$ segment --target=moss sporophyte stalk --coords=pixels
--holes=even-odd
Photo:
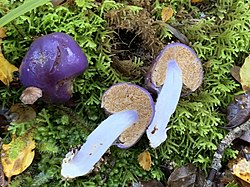
[[[230,68],[234,65],[241,66],[250,51],[249,33],[250,17],[249,2],[245,0],[221,0],[214,2],[195,4],[182,0],[171,0],[167,2],[153,1],[117,2],[110,0],[99,1],[87,0],[76,0],[73,4],[65,4],[55,7],[49,2],[25,13],[4,26],[7,36],[2,42],[2,51],[6,59],[17,67],[19,67],[32,42],[39,37],[55,32],[62,32],[68,34],[78,43],[88,60],[89,66],[85,73],[79,75],[73,82],[73,95],[72,100],[63,106],[50,104],[39,101],[35,103],[37,116],[33,121],[11,126],[9,132],[3,136],[5,142],[10,142],[10,134],[15,133],[17,137],[31,129],[36,143],[35,158],[30,167],[21,174],[12,178],[10,186],[14,187],[27,186],[119,186],[127,186],[135,181],[156,179],[164,182],[165,176],[161,166],[164,166],[171,161],[177,167],[191,162],[203,170],[207,170],[211,164],[213,154],[226,132],[218,127],[227,124],[223,111],[236,93],[241,91],[241,85],[230,76]],[[166,22],[187,37],[191,47],[195,52],[202,63],[204,74],[203,82],[197,90],[186,97],[180,98],[175,113],[171,116],[168,125],[167,139],[155,150],[150,149],[146,135],[142,137],[134,146],[128,149],[120,149],[114,146],[110,148],[110,153],[103,154],[103,161],[98,171],[94,171],[89,175],[67,181],[61,179],[60,167],[65,154],[69,152],[70,147],[74,148],[86,141],[88,136],[105,118],[105,112],[101,108],[101,98],[104,92],[115,83],[128,81],[139,86],[144,87],[144,74],[163,47],[172,42],[177,42],[176,38],[161,22],[161,10],[170,4],[175,15]],[[11,86],[7,89],[4,85],[0,85],[1,107],[10,108],[13,103],[18,103],[23,88]],[[137,162],[138,155],[147,149],[151,155],[152,163],[150,171],[144,171]],[[0,2],[0,18],[11,10],[21,5],[23,2],[15,0],[5,0]],[[228,159],[236,153],[230,148],[226,153],[224,159]],[[127,67],[135,70],[128,74],[122,67]]]

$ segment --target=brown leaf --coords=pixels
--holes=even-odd
[[[191,3],[200,3],[204,0],[191,0]]]
[[[13,105],[12,105],[9,111],[13,122],[20,123],[35,119],[36,115],[36,113],[34,109],[30,106],[20,103],[17,103]]]
[[[176,169],[173,171],[168,179],[168,187],[178,187],[183,186],[181,187],[199,186],[203,186],[205,180],[205,176],[204,172],[201,171],[192,164],[188,164],[186,165]]]
[[[231,75],[235,78],[234,79],[240,83],[240,67],[238,66],[233,66],[230,70]]]
[[[233,166],[233,174],[242,180],[250,184],[250,161],[248,161],[244,158],[240,160]]]
[[[18,68],[8,62],[4,57],[2,53],[0,53],[0,81],[2,81],[5,85],[9,86],[9,84],[13,79],[13,72],[18,71]]]
[[[0,39],[4,38],[5,36],[6,38],[6,33],[5,29],[0,27]]]
[[[151,158],[150,154],[147,150],[139,154],[138,159],[139,164],[144,170],[149,171],[151,167]]]
[[[164,7],[161,13],[162,20],[165,22],[167,22],[173,15],[173,10],[171,6],[167,6],[169,7]]]
[[[8,144],[3,144],[1,152],[1,159],[5,176],[8,177],[9,181],[13,175],[17,175],[21,173],[26,169],[27,169],[32,162],[34,158],[35,153],[33,149],[35,148],[35,143],[33,139],[29,134],[28,138],[26,133],[23,137],[13,138],[11,142]]]
[[[4,175],[2,163],[0,163],[0,186],[3,187],[7,186],[7,182],[5,180],[5,176]],[[2,138],[0,138],[0,150],[2,147]]]

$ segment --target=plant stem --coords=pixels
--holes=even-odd
[[[248,121],[237,127],[231,130],[224,138],[219,145],[215,153],[214,154],[213,162],[212,163],[210,172],[205,184],[204,183],[204,187],[212,187],[214,178],[215,178],[217,172],[221,167],[221,160],[223,156],[224,152],[229,145],[237,138],[241,137],[244,133],[250,130],[250,118]]]

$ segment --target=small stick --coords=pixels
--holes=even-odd
[[[214,156],[211,167],[210,173],[203,187],[212,187],[213,185],[213,181],[215,177],[217,172],[221,167],[221,160],[225,150],[235,139],[240,137],[246,132],[250,130],[250,118],[248,121],[244,123],[239,126],[232,129],[224,138],[219,145],[214,155]]]

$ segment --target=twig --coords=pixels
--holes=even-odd
[[[214,155],[213,161],[211,167],[210,173],[203,187],[212,187],[213,183],[213,181],[217,172],[221,167],[221,160],[225,150],[235,139],[240,137],[246,132],[250,130],[250,118],[248,121],[237,127],[231,130],[225,137],[221,142],[218,147]]]

